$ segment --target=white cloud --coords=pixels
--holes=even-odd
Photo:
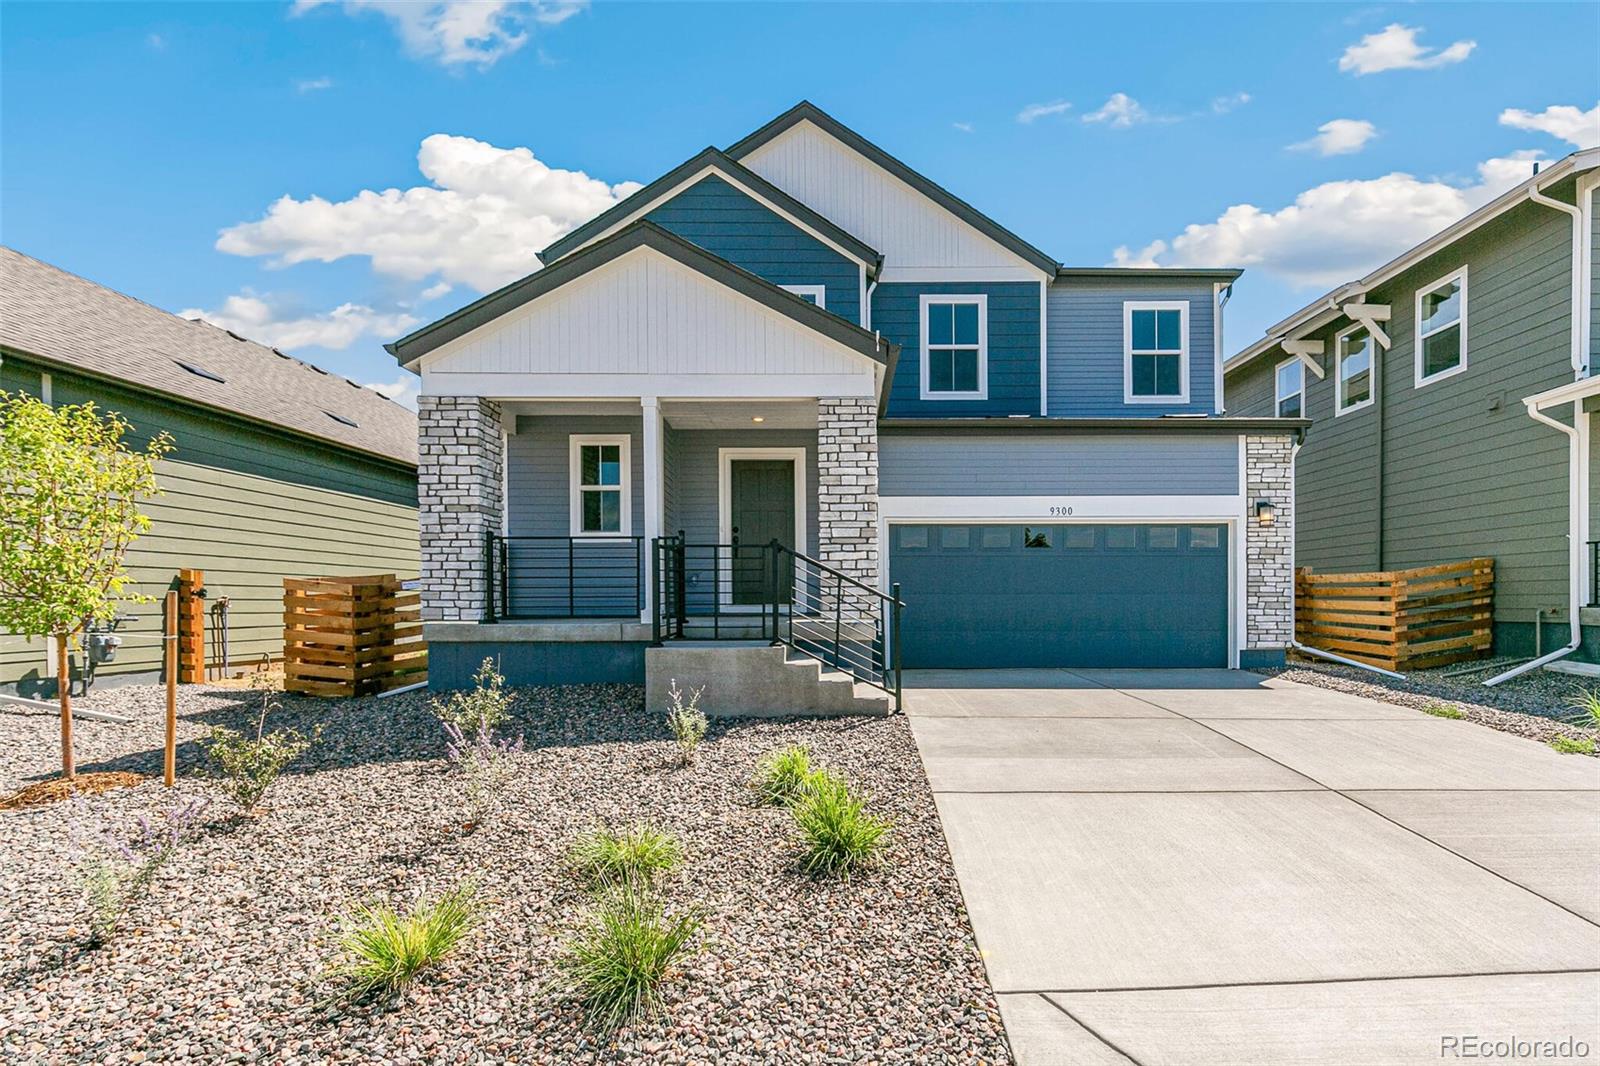
[[[420,378],[408,372],[395,381],[384,383],[364,383],[363,387],[370,389],[413,411],[417,410],[417,399],[419,392]]]
[[[582,172],[549,167],[525,147],[505,149],[466,137],[434,133],[422,142],[418,155],[419,170],[433,185],[360,192],[347,200],[331,202],[315,195],[301,201],[287,195],[272,203],[262,220],[235,225],[220,232],[216,249],[240,256],[270,256],[274,266],[313,261],[331,262],[347,256],[366,256],[379,274],[417,281],[437,274],[445,281],[488,291],[539,268],[534,252],[639,189],[633,181],[609,185]]]
[[[530,39],[529,24],[558,25],[587,7],[587,0],[343,0],[341,7],[350,14],[373,10],[389,20],[408,55],[434,60],[448,67],[472,64],[484,69],[526,45]],[[336,0],[296,0],[291,9],[292,17],[331,4]]]
[[[1347,47],[1337,64],[1341,71],[1352,72],[1358,76],[1400,69],[1428,70],[1464,61],[1477,46],[1474,40],[1458,40],[1442,50],[1421,46],[1416,39],[1422,28],[1392,23],[1379,32],[1366,35],[1358,42]]]
[[[1318,134],[1310,139],[1290,145],[1290,150],[1315,151],[1323,157],[1356,153],[1362,150],[1369,141],[1377,135],[1377,128],[1368,120],[1334,119],[1318,127]]]
[[[1252,95],[1247,92],[1240,92],[1229,95],[1220,96],[1213,99],[1211,103],[1211,109],[1214,114],[1226,114],[1252,101]]]
[[[1241,267],[1261,270],[1296,286],[1330,287],[1363,274],[1442,229],[1531,175],[1538,153],[1522,152],[1479,164],[1476,180],[1465,184],[1423,179],[1397,172],[1372,179],[1328,182],[1300,193],[1291,204],[1272,212],[1244,202],[1227,208],[1214,222],[1191,224],[1171,240],[1157,240],[1138,250],[1117,247],[1111,265],[1140,266]]]
[[[1121,91],[1112,94],[1100,109],[1082,116],[1082,121],[1086,123],[1105,123],[1114,128],[1125,128],[1154,121],[1174,121],[1164,117],[1153,116],[1136,100]]]
[[[213,325],[260,343],[287,350],[309,347],[342,350],[369,334],[387,341],[400,336],[422,321],[405,312],[381,313],[368,306],[346,303],[329,312],[305,314],[273,306],[267,301],[249,291],[227,297],[219,310],[185,309],[179,313],[182,318],[202,318]]]
[[[1025,106],[1016,116],[1016,121],[1023,124],[1030,124],[1041,118],[1062,114],[1071,108],[1070,102],[1058,100],[1047,104],[1036,103]]]
[[[430,301],[441,297],[452,291],[453,286],[447,282],[441,281],[424,289],[419,295],[419,302]]]
[[[958,121],[952,123],[952,127],[958,131],[965,133],[970,133],[974,132],[974,125],[969,122],[964,122]]]
[[[316,78],[297,80],[295,86],[297,92],[303,94],[325,90],[334,86],[333,78],[326,76]]]
[[[1542,112],[1534,113],[1519,109],[1506,109],[1499,117],[1500,124],[1510,127],[1547,133],[1580,148],[1600,145],[1600,102],[1586,112],[1569,105],[1556,105],[1548,107]]]

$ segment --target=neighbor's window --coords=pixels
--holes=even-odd
[[[1188,398],[1187,365],[1187,303],[1130,302],[1125,304],[1125,401],[1130,402],[1186,402]]]
[[[1294,358],[1276,366],[1276,413],[1279,418],[1304,418],[1304,389],[1305,365],[1299,358]]]
[[[987,333],[986,295],[933,296],[924,294],[921,299],[921,331],[923,354],[921,396],[925,399],[986,399]]]
[[[1373,400],[1373,378],[1375,362],[1376,342],[1367,328],[1359,326],[1342,332],[1336,340],[1336,414],[1343,414],[1371,404]]]
[[[1465,369],[1467,357],[1466,313],[1467,295],[1467,272],[1464,268],[1430,287],[1418,291],[1416,304],[1417,331],[1415,364],[1416,385],[1420,386]]]
[[[575,535],[626,535],[630,534],[629,467],[629,440],[627,436],[573,436],[571,440],[572,520],[571,532]]]
[[[779,287],[821,308],[825,308],[825,285],[781,285]]]

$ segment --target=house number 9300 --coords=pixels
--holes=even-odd
[[[1075,512],[1072,506],[1051,506],[1047,509],[1050,516],[1070,516]]]

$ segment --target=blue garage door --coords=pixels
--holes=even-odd
[[[907,668],[1072,667],[1227,667],[1228,577],[1227,526],[1220,525],[937,525],[891,526],[890,580],[901,584],[905,609],[901,632],[903,665]]]

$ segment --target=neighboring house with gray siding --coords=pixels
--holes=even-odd
[[[0,247],[0,390],[25,393],[59,405],[90,402],[130,423],[129,443],[138,448],[160,431],[171,435],[175,449],[156,468],[163,494],[144,505],[153,523],[127,555],[135,592],[160,598],[182,568],[203,569],[209,604],[228,599],[229,657],[234,668],[282,656],[282,578],[391,572],[410,579],[418,574],[415,414],[366,388],[208,324],[185,320],[5,247]],[[127,641],[114,661],[97,669],[99,682],[150,678],[160,669],[160,603],[129,605],[139,620],[120,629]],[[42,641],[0,634],[0,689],[41,695],[54,690],[53,656]],[[214,614],[207,611],[208,663],[215,664]],[[81,676],[83,658],[73,648],[73,676]]]
[[[1362,279],[1338,287],[1282,321],[1226,363],[1226,409],[1229,415],[1304,414],[1314,425],[1297,462],[1297,562],[1324,572],[1363,571],[1425,566],[1484,555],[1496,559],[1495,634],[1499,654],[1532,655],[1536,613],[1542,624],[1542,652],[1568,644],[1575,614],[1588,633],[1588,658],[1596,651],[1594,541],[1600,534],[1590,421],[1600,390],[1594,263],[1600,184],[1600,150],[1588,149],[1567,157]]]

